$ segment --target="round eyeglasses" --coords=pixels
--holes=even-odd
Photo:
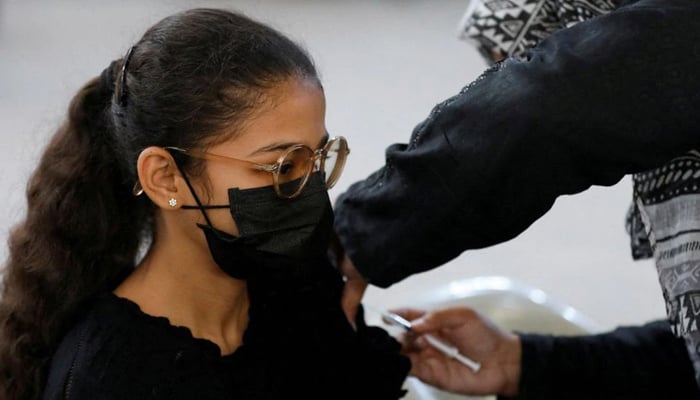
[[[303,144],[296,144],[288,147],[274,164],[264,164],[203,152],[175,147],[163,147],[169,151],[174,151],[195,158],[213,161],[220,161],[229,163],[244,164],[257,170],[271,173],[275,191],[279,197],[290,199],[298,196],[306,185],[312,173],[318,171],[324,174],[327,189],[332,188],[339,178],[344,167],[347,156],[350,152],[346,139],[341,136],[330,138],[322,148],[314,150]]]

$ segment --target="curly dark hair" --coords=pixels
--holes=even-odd
[[[136,161],[140,152],[148,146],[176,146],[184,148],[202,148],[229,137],[235,129],[264,98],[267,90],[279,83],[294,78],[309,79],[320,84],[313,63],[303,49],[275,30],[233,12],[210,9],[194,9],[165,18],[149,29],[133,48],[126,74],[122,77],[123,59],[116,60],[98,77],[87,83],[71,101],[66,122],[54,134],[28,184],[26,217],[12,231],[9,240],[9,256],[4,271],[0,296],[0,399],[36,399],[41,397],[52,355],[63,336],[98,293],[114,289],[135,267],[140,249],[152,240],[154,208],[145,196],[137,197],[131,193],[137,178]],[[195,164],[180,166],[188,171],[199,170]]]

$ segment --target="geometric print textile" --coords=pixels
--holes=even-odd
[[[490,63],[506,57],[522,58],[526,51],[554,32],[611,11],[617,7],[620,0],[475,0],[471,0],[459,26],[460,37],[475,42],[481,54]]]
[[[696,372],[696,380],[700,383],[700,153],[692,151],[687,154],[677,158],[659,168],[633,176],[635,203],[637,211],[644,225],[650,247],[653,252],[669,319],[673,332],[684,339]]]

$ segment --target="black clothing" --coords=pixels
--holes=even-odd
[[[110,293],[102,295],[74,328],[66,336],[54,356],[44,396],[45,400],[72,399],[270,399],[293,398],[328,399],[395,399],[404,395],[401,386],[410,366],[408,359],[398,354],[400,345],[381,329],[365,326],[360,315],[358,333],[354,332],[346,320],[339,303],[342,281],[336,271],[326,265],[323,271],[315,270],[305,285],[294,281],[291,286],[277,285],[262,287],[249,283],[250,308],[249,325],[243,337],[243,345],[232,354],[221,357],[219,347],[208,340],[193,338],[188,328],[172,326],[167,319],[144,314],[136,304]]]
[[[522,346],[521,382],[519,396],[514,398],[521,400],[536,399],[540,400],[555,399],[580,400],[603,399],[628,400],[663,399],[700,399],[700,392],[694,378],[693,368],[683,340],[673,335],[667,321],[658,321],[639,327],[624,327],[608,333],[598,335],[570,337],[521,334]]]
[[[643,0],[549,36],[522,61],[509,59],[497,64],[458,94],[436,107],[415,129],[409,143],[392,145],[386,151],[386,165],[363,181],[353,184],[336,202],[336,229],[343,246],[360,273],[376,286],[386,287],[412,274],[437,267],[466,250],[486,247],[514,238],[550,209],[558,195],[578,193],[593,185],[613,185],[626,174],[647,170],[700,145],[700,2],[693,0]]]
[[[387,149],[385,166],[341,195],[336,204],[336,230],[344,249],[362,275],[375,285],[386,287],[410,275],[439,266],[468,249],[482,248],[512,239],[550,209],[558,195],[579,193],[593,185],[612,185],[628,174],[649,170],[700,146],[700,2],[693,0],[640,0],[604,15],[550,35],[521,60],[511,59],[498,63],[455,96],[438,105],[414,131],[409,143],[392,145]],[[618,398],[625,399],[672,398],[676,395],[699,396],[688,385],[693,382],[693,371],[683,341],[674,337],[666,323],[625,329],[604,335],[570,338],[523,335],[523,398],[582,398]]]

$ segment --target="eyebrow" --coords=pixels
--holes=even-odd
[[[262,153],[274,152],[284,150],[292,146],[299,144],[300,143],[284,142],[276,142],[260,148],[256,150],[248,155],[251,156]],[[325,145],[329,139],[329,135],[327,131],[324,136],[320,141],[316,148],[319,148]]]

